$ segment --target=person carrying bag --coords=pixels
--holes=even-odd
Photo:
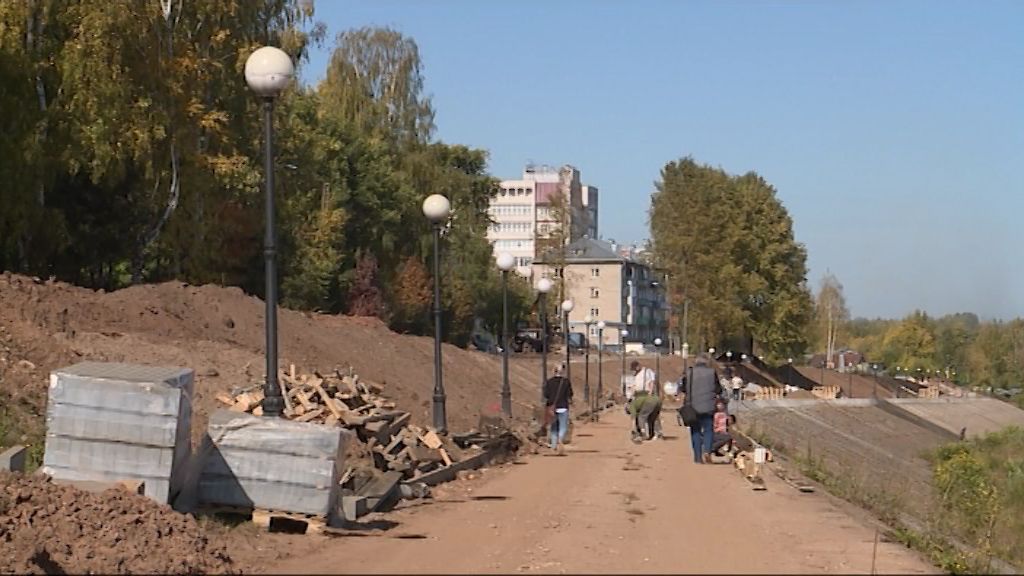
[[[554,374],[545,384],[545,423],[548,428],[550,440],[550,446],[552,450],[559,454],[563,453],[563,447],[569,424],[569,406],[572,401],[573,393],[571,382],[562,375],[562,367],[557,367]]]
[[[717,373],[708,365],[706,357],[702,356],[697,359],[696,365],[688,369],[685,385],[685,393],[684,404],[679,410],[680,419],[684,425],[690,428],[691,440],[695,463],[710,463],[713,437],[713,419],[716,403],[722,392]]]

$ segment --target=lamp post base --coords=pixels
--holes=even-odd
[[[279,394],[271,395],[265,395],[263,402],[262,400],[263,415],[266,417],[283,417],[284,405],[283,399]]]
[[[433,425],[437,433],[442,434],[447,434],[446,417],[446,395],[442,393],[435,393],[433,397]]]

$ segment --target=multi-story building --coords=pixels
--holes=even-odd
[[[532,265],[534,278],[547,277],[559,283],[559,291],[556,298],[569,298],[575,303],[569,318],[571,332],[585,332],[584,318],[590,314],[594,323],[601,319],[607,323],[602,338],[606,346],[620,346],[626,342],[637,342],[649,345],[658,337],[667,343],[669,309],[663,277],[646,263],[619,254],[618,246],[599,240],[585,237],[568,244],[565,253],[535,260]],[[594,343],[598,342],[598,329],[592,324],[587,337]],[[621,329],[626,329],[629,335],[622,341]]]
[[[579,169],[567,165],[557,169],[547,166],[527,165],[521,179],[501,181],[498,194],[490,201],[489,212],[493,222],[487,234],[495,253],[509,252],[516,260],[517,270],[524,275],[528,272],[533,261],[552,243],[569,243],[585,236],[596,237],[598,216],[598,188],[581,184]],[[564,224],[568,224],[568,235],[563,232]]]

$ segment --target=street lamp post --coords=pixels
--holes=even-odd
[[[442,434],[447,433],[446,418],[446,397],[443,385],[442,370],[442,313],[440,297],[440,239],[442,227],[449,217],[451,209],[449,200],[444,196],[437,193],[426,198],[422,205],[423,213],[431,223],[433,228],[434,299],[433,306],[435,335],[434,358],[433,425],[436,431]]]
[[[872,369],[874,378],[873,397],[877,399],[878,395],[878,371],[877,373],[878,368],[877,364],[872,364]],[[897,397],[899,389],[897,384]]]
[[[848,386],[847,397],[852,399],[852,387],[853,383],[852,381],[853,371],[851,367],[847,367],[848,377]]]
[[[793,366],[793,358],[788,358],[787,363],[788,368],[787,373],[787,380],[786,385],[791,386]]]
[[[565,375],[571,386],[570,335],[569,316],[574,307],[574,302],[570,299],[566,299],[561,304],[561,308],[564,314],[564,324],[565,346],[566,362]]]
[[[264,129],[264,171],[266,220],[264,246],[266,291],[265,300],[266,374],[264,386],[263,414],[268,417],[279,417],[283,415],[284,403],[278,378],[277,295],[277,285],[275,211],[273,172],[273,112],[274,100],[287,86],[294,75],[294,66],[288,54],[276,47],[265,46],[254,51],[246,61],[244,71],[245,82],[263,101]]]
[[[624,329],[620,329],[620,344],[621,366],[621,371],[620,384],[621,392],[624,398],[626,394],[626,358],[625,339],[629,334],[628,330]]]
[[[727,351],[726,355],[727,359],[727,362],[731,364],[733,354],[732,351]]]
[[[714,367],[714,357],[716,349],[712,347],[708,349],[709,359],[709,365],[713,367]]]
[[[585,351],[584,355],[585,363],[584,399],[584,404],[591,407],[591,401],[589,377],[589,353],[590,343],[589,339],[591,326],[593,322],[593,317],[589,314],[587,314],[584,319],[586,339],[585,344]]]
[[[684,377],[687,375],[688,369],[689,343],[684,341],[682,345],[683,370]]]
[[[511,394],[509,380],[509,311],[508,288],[508,274],[515,264],[515,259],[510,253],[502,253],[496,259],[496,264],[501,272],[502,284],[502,305],[503,309],[502,322],[502,382],[501,399],[502,413],[508,418],[512,417]]]
[[[661,338],[655,338],[653,342],[656,350],[656,370],[655,395],[660,397],[661,395],[660,361],[661,355],[661,347],[663,342]]]
[[[545,403],[544,391],[547,378],[547,355],[549,346],[546,301],[546,296],[553,286],[552,282],[547,278],[540,278],[536,284],[536,288],[538,292],[538,303],[541,325],[542,360],[541,365],[541,381],[540,385],[541,405],[543,407]]]
[[[607,324],[602,320],[597,322],[598,336],[598,380],[596,398],[596,405],[601,402],[603,391],[603,331]],[[597,418],[597,412],[595,409],[595,421]],[[598,409],[600,408],[599,404]]]

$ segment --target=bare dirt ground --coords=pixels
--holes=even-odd
[[[892,393],[881,385],[876,386],[874,379],[870,376],[866,376],[858,374],[841,373],[833,370],[824,370],[824,386],[839,386],[846,398],[872,398],[876,393],[878,397],[887,398],[892,397]],[[822,369],[802,366],[794,368],[804,376],[816,382],[822,383]]]
[[[39,282],[19,275],[0,274],[0,403],[11,408],[9,416],[17,420],[20,428],[42,430],[48,371],[83,360],[116,361],[191,367],[196,371],[194,437],[203,432],[208,414],[219,406],[215,394],[262,381],[264,370],[263,302],[234,288],[167,283],[134,287],[107,294],[59,283]],[[385,384],[385,396],[396,400],[420,423],[429,423],[433,375],[433,341],[429,338],[395,334],[377,319],[319,315],[281,309],[279,324],[281,367],[293,363],[305,371],[352,367],[361,376]],[[496,413],[500,405],[500,357],[444,345],[443,364],[450,429],[458,431],[476,426],[480,415]],[[531,417],[538,394],[539,364],[535,359],[521,359],[512,364],[510,372],[515,416],[523,423]]]
[[[875,532],[862,515],[845,504],[820,494],[802,494],[767,473],[767,491],[753,492],[731,465],[693,465],[688,440],[667,416],[663,417],[669,439],[636,445],[627,440],[627,418],[618,411],[603,413],[601,423],[579,426],[565,457],[541,454],[524,458],[522,464],[488,470],[479,478],[442,487],[435,499],[390,514],[386,522],[378,521],[375,529],[323,541],[304,554],[265,566],[268,573],[870,573]],[[938,572],[908,549],[883,541],[879,544],[875,570],[880,573],[934,573]]]

